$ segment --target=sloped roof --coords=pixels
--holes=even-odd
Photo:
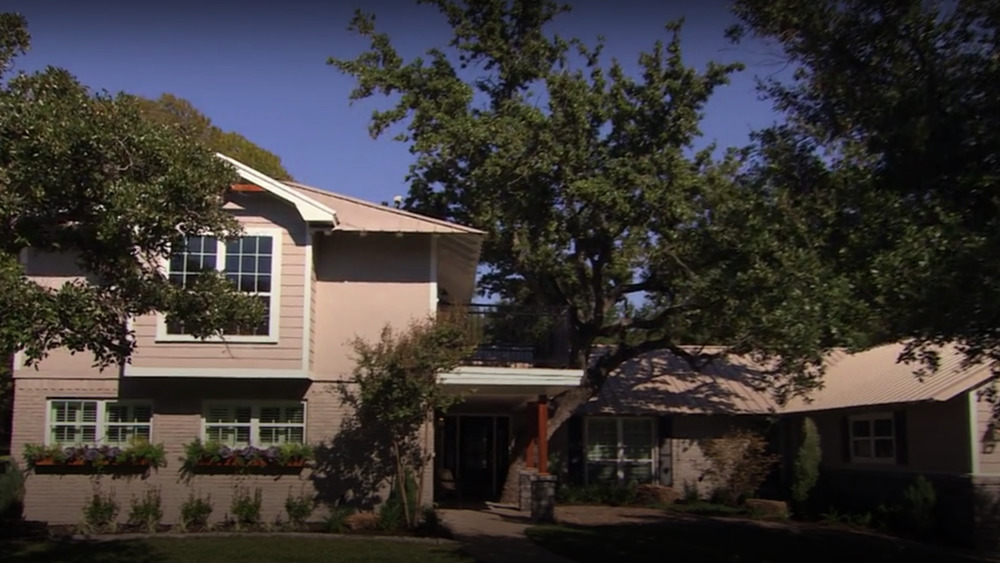
[[[877,405],[949,400],[989,381],[993,375],[988,364],[964,366],[962,352],[955,345],[938,348],[939,370],[920,379],[915,374],[924,365],[899,363],[897,359],[905,344],[899,343],[876,347],[853,355],[840,350],[829,353],[822,388],[811,392],[809,399],[795,398],[779,406],[767,389],[764,369],[747,358],[739,356],[720,357],[699,371],[693,370],[686,361],[668,351],[651,352],[624,364],[609,377],[598,396],[581,408],[583,414],[786,414]]]
[[[304,195],[282,183],[256,170],[251,167],[221,153],[216,153],[216,157],[232,165],[240,177],[264,189],[277,197],[286,201],[293,205],[304,220],[309,222],[337,224],[337,215],[334,210],[313,198]]]
[[[339,218],[338,230],[376,232],[401,232],[484,235],[483,231],[453,223],[362,200],[294,182],[283,183],[301,194],[336,210]]]

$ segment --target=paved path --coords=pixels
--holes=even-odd
[[[513,509],[497,507],[491,507],[483,509],[444,509],[440,511],[444,522],[473,557],[481,563],[572,563],[572,561],[554,554],[536,545],[525,536],[524,531],[533,524],[527,514]]]

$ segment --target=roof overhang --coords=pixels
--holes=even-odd
[[[335,226],[339,223],[336,212],[329,207],[304,195],[283,183],[268,176],[238,161],[220,153],[216,153],[217,157],[233,166],[240,177],[247,181],[259,186],[268,192],[294,206],[304,221],[311,223]]]

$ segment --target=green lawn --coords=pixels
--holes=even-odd
[[[680,563],[915,563],[964,563],[973,561],[942,550],[884,538],[816,528],[799,533],[780,528],[768,529],[746,524],[697,518],[697,521],[588,527],[553,526],[538,526],[527,529],[528,537],[548,550],[582,563],[606,563],[616,561],[670,561]]]
[[[180,562],[188,563],[211,562],[235,563],[318,562],[357,563],[373,561],[385,562],[470,563],[474,561],[450,545],[438,545],[370,539],[342,539],[295,537],[248,536],[219,538],[197,537],[176,539],[170,538],[105,542],[0,542],[0,560],[4,563],[36,562],[97,563],[157,563]]]

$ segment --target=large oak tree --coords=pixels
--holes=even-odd
[[[710,63],[702,71],[686,66],[681,54],[680,24],[668,24],[666,37],[637,55],[639,71],[630,76],[617,61],[605,61],[600,41],[594,47],[552,34],[546,26],[567,8],[550,1],[524,0],[428,1],[448,20],[453,34],[423,56],[405,60],[369,14],[358,12],[349,27],[370,41],[370,48],[355,58],[330,58],[330,64],[356,79],[352,100],[386,95],[393,103],[373,114],[369,131],[375,138],[394,128],[415,155],[407,204],[411,209],[485,229],[483,291],[515,300],[565,308],[569,313],[572,364],[586,371],[585,385],[557,397],[549,431],[554,432],[622,363],[651,350],[668,349],[697,365],[713,357],[698,352],[697,344],[724,345],[729,352],[753,355],[775,367],[769,383],[780,397],[814,385],[819,357],[832,345],[852,343],[848,327],[866,312],[855,307],[848,279],[830,269],[814,224],[788,212],[783,194],[741,177],[742,155],[734,150],[716,160],[712,148],[694,149],[704,104],[739,66]],[[605,346],[593,362],[596,342]]]

